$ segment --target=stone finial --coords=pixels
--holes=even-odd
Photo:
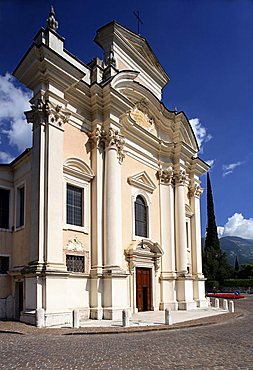
[[[55,31],[58,29],[58,23],[55,18],[55,14],[53,6],[51,5],[49,16],[47,20],[47,27]]]
[[[110,49],[109,54],[106,61],[107,63],[107,65],[112,65],[110,66],[116,67],[116,61],[114,55],[113,46],[111,45]]]

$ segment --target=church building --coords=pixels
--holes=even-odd
[[[131,31],[114,21],[100,28],[96,33],[95,42],[102,48],[104,59],[95,58],[86,64],[64,48],[64,38],[57,33],[58,25],[52,7],[46,28],[41,28],[30,47],[14,71],[14,76],[33,92],[30,111],[25,112],[27,120],[33,126],[33,144],[11,163],[0,165],[0,318],[15,319],[38,326],[73,325],[73,312],[77,313],[81,323],[88,319],[122,319],[122,310],[127,309],[131,313],[153,310],[187,310],[207,306],[205,295],[205,279],[202,273],[200,214],[200,197],[202,190],[199,179],[210,167],[198,157],[199,147],[185,113],[170,110],[161,102],[163,89],[170,80],[145,38]]]

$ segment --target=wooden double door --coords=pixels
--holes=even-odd
[[[150,311],[151,309],[151,305],[152,283],[152,269],[148,268],[136,268],[136,305],[138,309],[139,313],[141,311]]]

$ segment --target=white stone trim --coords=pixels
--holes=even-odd
[[[63,185],[63,229],[66,230],[70,230],[82,232],[87,233],[89,233],[90,225],[90,194],[89,183],[86,181],[78,179],[76,179],[71,176],[64,174]],[[67,194],[67,186],[68,184],[81,188],[83,192],[83,202],[82,206],[83,216],[83,224],[82,226],[78,226],[70,224],[67,224],[66,220],[67,220],[66,208]]]
[[[153,182],[149,176],[146,172],[147,171],[142,171],[142,172],[132,176],[128,177],[128,182],[129,184],[148,192],[153,193],[153,192],[156,188],[156,186]]]

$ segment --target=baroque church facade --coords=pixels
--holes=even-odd
[[[170,80],[146,40],[113,21],[97,31],[95,41],[103,50],[104,60],[96,58],[86,65],[64,48],[64,40],[57,32],[58,25],[52,8],[45,28],[41,29],[14,72],[14,76],[32,91],[31,110],[25,113],[27,120],[33,126],[33,145],[9,164],[0,164],[0,318],[15,318],[39,326],[72,325],[73,311],[78,312],[80,321],[87,319],[121,319],[123,309],[128,309],[130,313],[152,310],[185,310],[208,306],[205,297],[205,281],[202,271],[200,217],[200,196],[202,192],[199,177],[208,170],[208,165],[198,157],[198,144],[185,113],[168,110],[161,101],[162,89]]]

